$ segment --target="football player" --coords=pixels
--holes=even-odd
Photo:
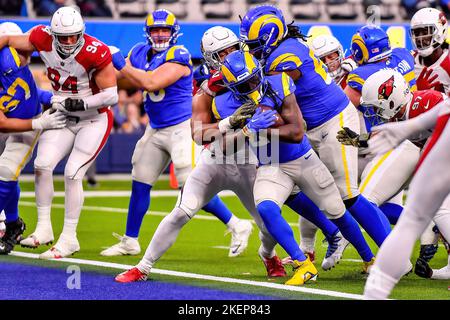
[[[205,138],[206,134],[211,128],[215,128],[218,117],[214,112],[214,107],[212,103],[214,95],[223,94],[227,89],[223,82],[222,74],[219,70],[224,59],[228,54],[239,49],[239,41],[236,35],[229,29],[219,26],[210,28],[206,31],[202,39],[202,53],[210,70],[203,73],[211,75],[209,79],[201,84],[204,94],[194,96],[193,104],[194,111],[193,121],[200,120],[202,123],[199,130],[194,130],[194,138],[198,144],[212,142]],[[337,227],[331,222],[326,217],[315,204],[302,193],[295,189],[295,194],[291,195],[285,203],[299,214],[310,219],[304,221],[310,221],[321,228],[328,242],[328,249],[326,254],[322,263],[322,268],[328,270],[335,266],[337,262],[341,259],[343,252],[348,244],[348,242],[342,235]],[[303,250],[303,247],[313,263],[315,255],[314,252],[314,244],[308,245],[309,240],[304,238],[305,233],[301,232],[302,241],[300,245]],[[260,252],[260,256],[265,263],[266,267],[276,265],[266,260],[274,255],[269,252]],[[198,119],[194,118],[196,114],[200,117]]]
[[[333,81],[344,89],[346,88],[348,73],[357,68],[357,64],[351,57],[345,58],[343,48],[338,39],[331,35],[320,35],[313,39],[311,45],[315,55],[327,66],[328,72],[333,79]]]
[[[85,24],[78,10],[72,7],[63,7],[54,12],[49,26],[38,25],[25,35],[0,37],[0,49],[7,45],[26,52],[38,51],[47,69],[47,75],[53,88],[52,107],[67,114],[68,125],[62,129],[42,132],[34,165],[35,169],[36,203],[38,214],[36,230],[25,239],[21,241],[21,245],[35,248],[41,245],[51,243],[54,238],[50,215],[53,196],[53,170],[64,157],[69,154],[64,173],[65,183],[65,214],[63,230],[56,244],[38,257],[43,259],[62,258],[79,251],[80,247],[76,234],[76,229],[84,199],[83,195],[82,178],[105,144],[111,131],[113,119],[109,106],[117,102],[118,98],[115,73],[108,47],[98,40],[85,33]]]
[[[415,174],[409,186],[408,197],[403,211],[396,226],[383,244],[378,253],[376,262],[372,268],[365,286],[364,295],[365,299],[386,299],[403,274],[416,241],[435,216],[450,192],[450,173],[448,169],[450,140],[450,128],[447,123],[450,116],[450,107],[449,100],[447,99],[428,111],[410,120],[383,124],[372,129],[374,133],[369,141],[369,152],[376,154],[383,154],[396,147],[406,139],[412,139],[429,135],[430,131],[434,129],[432,135],[425,146],[417,166]]]
[[[313,52],[306,43],[305,38],[296,26],[286,24],[282,12],[274,6],[264,5],[249,10],[242,20],[240,28],[241,38],[249,48],[251,53],[255,55],[262,63],[266,74],[287,73],[294,81],[296,88],[295,94],[297,101],[301,102],[301,110],[307,126],[307,132],[308,138],[321,159],[332,174],[346,207],[355,218],[379,246],[388,234],[380,217],[382,213],[363,196],[359,194],[358,185],[358,151],[354,148],[341,145],[336,138],[336,133],[344,126],[351,127],[358,133],[360,129],[358,113],[343,91],[331,78],[321,60],[315,57]]]
[[[411,93],[408,85],[401,74],[391,69],[385,69],[377,72],[368,78],[363,87],[361,100],[363,104],[374,109],[375,115],[380,118],[380,122],[393,121],[401,121],[411,119],[430,110],[447,98],[443,93],[432,90],[415,91]],[[401,145],[383,155],[376,156],[368,165],[369,172],[374,172],[373,168],[383,163],[382,170],[377,170],[371,182],[372,193],[381,203],[398,192],[406,186],[416,166],[420,156],[420,151],[424,144],[424,139],[413,142],[405,140]],[[447,197],[433,220],[436,224],[444,239],[450,238],[450,197]],[[450,277],[447,267],[435,272],[428,266],[428,262],[423,258],[419,258],[414,271],[420,276],[430,278],[441,278]],[[415,152],[410,152],[405,157],[405,150],[415,150],[411,146],[416,148]],[[421,249],[421,257],[425,253]]]
[[[144,106],[150,120],[149,126],[143,136],[136,145],[132,160],[133,167],[132,174],[133,181],[125,236],[118,236],[121,242],[101,252],[102,255],[111,256],[129,254],[135,255],[140,252],[138,237],[143,218],[149,207],[150,201],[150,190],[171,159],[174,165],[177,181],[183,186],[192,169],[193,159],[193,144],[190,132],[190,120],[192,113],[192,93],[193,69],[190,55],[186,48],[176,44],[180,31],[180,27],[173,13],[166,10],[161,9],[153,12],[147,16],[145,29],[148,42],[135,45],[131,50],[126,63],[118,51],[114,56],[114,62],[116,69],[120,71],[120,76],[124,77],[137,87],[144,89]],[[238,256],[246,249],[252,226],[249,221],[239,219],[231,213],[218,196],[214,196],[204,205],[203,209],[215,215],[226,225],[232,234],[232,238],[229,253],[230,257]]]
[[[51,113],[50,109],[41,115],[41,102],[50,106],[51,93],[40,90],[36,85],[28,66],[29,55],[6,45],[0,51],[0,81],[1,85],[0,96],[0,140],[5,144],[0,156],[0,211],[5,213],[5,232],[0,238],[0,254],[6,254],[10,252],[20,239],[25,229],[25,224],[19,216],[18,205],[20,194],[18,179],[22,169],[28,162],[39,137],[43,129],[55,129],[64,127],[66,123],[66,117],[59,111]],[[10,22],[0,23],[0,36],[21,35],[23,31],[15,24]]]

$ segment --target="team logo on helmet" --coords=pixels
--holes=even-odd
[[[447,22],[447,20],[444,13],[442,12],[440,12],[439,17],[439,22],[443,27]]]
[[[392,75],[389,79],[381,84],[378,90],[378,98],[381,99],[387,100],[391,95],[393,93],[394,81],[394,75]]]

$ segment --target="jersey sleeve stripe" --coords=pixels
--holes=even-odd
[[[284,98],[292,93],[290,90],[290,82],[289,84],[290,79],[288,75],[286,73],[282,73],[282,82],[283,90]]]
[[[15,62],[18,68],[21,64],[19,55],[18,54],[15,48],[9,47],[9,49]]]
[[[365,84],[364,83],[365,81],[360,77],[356,74],[350,74],[347,79],[347,83],[354,82],[355,82],[361,85],[361,86]]]
[[[283,62],[292,62],[296,65],[297,69],[300,65],[301,67],[302,62],[299,57],[291,53],[286,53],[279,56],[272,62],[270,66],[269,71],[274,71],[279,64]]]
[[[221,117],[217,109],[216,103],[214,98],[213,100],[212,103],[212,111],[214,115],[216,120],[221,120]]]

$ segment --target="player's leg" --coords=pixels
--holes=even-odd
[[[267,229],[272,236],[287,253],[291,257],[295,271],[294,276],[285,283],[289,285],[302,285],[309,280],[315,280],[317,274],[317,270],[310,260],[303,253],[295,239],[292,229],[283,217],[281,213],[281,209],[285,201],[291,193],[294,186],[293,180],[287,175],[281,169],[284,164],[280,164],[280,166],[263,165],[258,168],[254,188],[254,194],[256,207]]]
[[[406,185],[414,171],[416,165],[420,156],[420,149],[407,139],[398,147],[382,155],[376,156],[365,168],[362,174],[359,190],[362,195],[370,202],[378,207],[390,199],[400,191]],[[387,232],[390,232],[390,221],[383,219]]]
[[[391,224],[391,225],[395,225],[397,222],[403,210],[403,203],[404,191],[402,190],[393,197],[385,202],[379,206],[380,209],[385,215],[388,219]]]
[[[193,166],[195,163],[195,145],[191,137],[191,133],[190,120],[186,120],[178,125],[164,129],[165,140],[167,141],[168,150],[171,156],[172,161],[174,165],[175,173],[177,179],[180,185],[183,185],[191,171]],[[236,234],[243,228],[245,233],[250,231],[247,224],[246,228],[244,228],[237,217],[235,217],[218,196],[214,196],[203,208],[203,210],[215,216],[225,224],[226,224],[230,232]],[[237,256],[240,252],[239,253],[230,255],[233,256]],[[232,243],[231,247],[237,245]]]
[[[132,158],[132,190],[128,210],[125,235],[121,236],[117,234],[113,233],[120,241],[120,242],[102,251],[100,254],[105,256],[128,255],[135,255],[140,253],[141,249],[138,240],[139,233],[143,219],[150,205],[150,196],[152,187],[159,177],[170,161],[170,156],[165,147],[160,144],[161,132],[152,128],[147,126],[145,133],[137,143]]]
[[[180,185],[183,185],[191,171],[195,160],[195,143],[192,141],[191,134],[190,120],[187,120],[177,125],[163,130],[164,138],[173,163],[176,177]],[[231,240],[229,253],[229,257],[235,257],[241,254],[247,246],[248,238],[252,230],[252,226],[248,221],[237,218],[227,207],[219,197],[216,195],[201,209],[215,216],[227,226],[227,234],[231,232]]]
[[[346,210],[336,185],[330,172],[320,160],[314,151],[311,150],[302,157],[290,163],[284,167],[285,171],[308,197],[326,214],[339,229],[343,237],[349,241],[353,245],[360,255],[365,263],[365,266],[372,261],[373,255],[369,247],[362,234],[358,225],[349,212]],[[341,257],[343,253],[335,250],[330,245],[321,267],[327,270],[334,266]],[[299,172],[295,170],[295,166],[300,166],[301,170]]]
[[[423,154],[421,160],[419,160],[420,166],[411,182],[405,208],[397,224],[379,250],[375,264],[372,268],[366,283],[364,295],[368,299],[383,299],[387,298],[395,285],[405,272],[410,258],[414,243],[427,227],[450,192],[450,174],[448,167],[450,156],[448,149],[450,145],[450,126],[446,125],[447,121],[444,117],[437,120],[436,128],[430,140],[435,142]]]
[[[335,137],[338,131],[343,127],[348,127],[356,132],[360,132],[360,124],[358,114],[353,105],[349,104],[342,112],[321,126],[310,130],[312,134],[307,134],[311,139],[319,141],[317,150],[320,158],[329,170],[333,177],[346,207],[355,219],[367,232],[378,245],[381,245],[388,233],[385,227],[383,220],[387,220],[383,213],[375,206],[370,203],[364,196],[359,194],[358,187],[358,149],[351,146],[345,146],[339,143]]]
[[[103,148],[106,143],[112,128],[113,118],[111,110],[99,114],[92,118],[84,119],[79,122],[74,129],[76,134],[74,140],[73,147],[66,164],[64,173],[65,189],[65,210],[63,230],[56,244],[50,249],[40,255],[40,258],[45,259],[59,258],[68,256],[76,252],[80,249],[76,231],[84,199],[82,180],[88,168],[96,158]]]
[[[286,273],[280,259],[277,255],[275,249],[277,242],[271,235],[264,224],[264,223],[255,206],[253,190],[257,171],[255,165],[247,164],[249,165],[236,165],[239,175],[233,175],[234,181],[233,188],[230,189],[235,192],[244,206],[252,216],[259,229],[259,236],[261,244],[258,250],[258,253],[266,268],[268,277],[281,277],[286,275]]]
[[[22,133],[10,134],[5,143],[4,149],[0,157],[0,211],[5,211],[5,222],[6,230],[0,244],[0,253],[4,254],[10,252],[17,243],[21,240],[21,236],[25,229],[25,224],[19,216],[18,205],[20,194],[20,190],[18,180],[20,174],[23,168],[29,161],[32,153],[39,137],[40,131],[31,131]]]
[[[206,203],[218,192],[222,189],[224,181],[221,177],[224,177],[221,166],[199,164],[191,173],[180,192],[177,203],[175,207],[170,214],[165,217],[158,226],[143,257],[136,267],[122,273],[116,277],[116,281],[121,282],[131,282],[145,279],[156,262],[173,244],[176,240],[181,229],[202,207]]]
[[[67,127],[62,129],[44,131],[41,135],[38,141],[37,154],[34,164],[35,172],[35,187],[37,215],[37,223],[36,228],[33,232],[20,242],[21,246],[35,248],[40,245],[53,243],[54,238],[51,220],[51,207],[54,193],[53,180],[53,171],[57,164],[68,154],[72,147],[75,136],[73,132]]]
[[[312,262],[315,262],[315,245],[316,235],[318,228],[317,226],[305,218],[299,215],[299,221],[300,243],[300,247],[303,252],[307,254]]]

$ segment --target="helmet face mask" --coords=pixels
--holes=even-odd
[[[224,48],[217,51],[207,52],[209,51],[203,51],[203,57],[204,57],[207,64],[212,68],[216,70],[220,69],[220,67],[224,59],[228,54],[232,52],[240,49],[239,44],[240,43],[236,43],[236,44],[229,47]]]
[[[144,29],[146,38],[154,51],[160,52],[164,51],[176,43],[178,38],[181,34],[179,33],[180,27],[176,18],[174,14],[167,10],[163,9],[159,9],[154,11],[147,16],[145,25]]]
[[[343,60],[343,51],[338,49],[336,50],[328,53],[318,58],[327,66],[328,72],[333,79],[339,78],[343,73],[343,68],[342,70],[341,64]]]
[[[412,40],[418,51],[420,55],[425,57],[430,55],[440,44],[435,40],[437,33],[437,28],[433,25],[420,25],[415,27],[411,29],[411,36]]]
[[[84,37],[85,27],[84,22],[79,11],[71,7],[62,7],[55,12],[52,17],[50,30],[54,40],[55,46],[57,51],[64,56],[69,56],[76,52],[80,48],[84,45]]]

